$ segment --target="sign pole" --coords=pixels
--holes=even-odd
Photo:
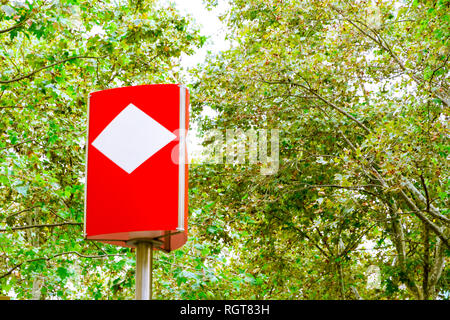
[[[183,246],[187,242],[188,198],[188,172],[186,136],[189,125],[189,93],[185,85],[178,84],[154,84],[116,88],[89,93],[86,151],[86,170],[84,239],[136,248],[135,291],[135,300],[152,300],[152,288],[153,250],[159,250],[170,252]]]
[[[139,241],[136,245],[136,274],[135,299],[138,300],[152,300],[152,282],[153,260],[153,243],[150,241]]]

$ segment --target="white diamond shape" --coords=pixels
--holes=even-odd
[[[91,144],[121,168],[129,174],[154,154],[177,137],[171,132],[141,110],[132,104],[129,104],[126,108],[117,115]]]

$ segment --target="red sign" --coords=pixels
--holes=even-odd
[[[84,228],[85,238],[125,246],[132,246],[133,241],[141,239],[156,239],[162,242],[161,249],[170,251],[180,247],[187,241],[187,219],[188,205],[187,201],[188,177],[186,138],[188,123],[189,94],[185,86],[173,84],[145,85],[112,89],[94,92],[89,95],[88,130],[86,161],[86,177],[85,224]]]

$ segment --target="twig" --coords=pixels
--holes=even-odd
[[[44,224],[32,225],[20,226],[12,227],[8,229],[0,229],[0,232],[4,232],[11,231],[28,229],[33,228],[52,227],[58,226],[69,225],[81,225],[84,223],[81,223],[69,221],[69,222],[58,223],[54,224]]]
[[[28,21],[29,16],[26,17],[20,22],[6,29],[0,30],[0,34],[1,34],[12,31],[13,30],[20,27]]]

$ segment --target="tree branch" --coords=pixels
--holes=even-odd
[[[308,188],[322,188],[326,187],[333,188],[338,188],[355,190],[364,188],[373,187],[383,188],[383,186],[381,185],[375,184],[371,184],[352,186],[345,186],[328,184],[318,185],[311,185],[304,183]]]
[[[343,18],[351,24],[361,33],[373,41],[381,48],[386,51],[400,68],[418,84],[421,84],[423,81],[416,76],[413,72],[406,67],[400,59],[394,52],[389,45],[381,36],[381,35],[372,28],[370,28],[362,22],[357,20],[354,21],[343,14],[342,10],[332,5],[331,8],[337,12],[342,15]],[[442,101],[445,106],[449,107],[450,103],[447,97],[439,93],[438,90],[431,90],[431,94],[436,96]],[[357,25],[358,23],[367,28],[371,32],[376,36],[370,34]]]
[[[50,257],[43,257],[26,260],[19,263],[15,265],[6,272],[1,275],[0,274],[0,279],[5,277],[9,275],[15,270],[23,265],[23,264],[42,260],[48,261],[60,256],[71,254],[74,254],[82,258],[99,259],[104,258],[110,256],[117,256],[126,255],[124,254],[115,254],[93,255],[85,255],[80,253],[76,251],[67,251],[69,252],[64,252],[56,254]]]
[[[299,228],[293,225],[289,224],[290,228],[291,227],[298,232],[307,239],[312,242],[312,243],[324,256],[328,258],[329,256],[326,251],[322,248],[305,232]],[[278,216],[272,213],[272,217],[273,216],[282,222],[282,223],[286,224],[288,223]]]
[[[442,241],[447,247],[449,249],[450,249],[450,245],[449,241],[443,233],[441,229],[431,221],[424,215],[422,214],[421,210],[419,210],[412,200],[407,196],[403,190],[400,190],[400,194],[403,198],[407,204],[415,213],[417,217],[430,227],[430,228]]]
[[[404,178],[402,182],[403,187],[404,186],[417,198],[427,207],[427,212],[434,217],[444,222],[448,225],[450,225],[450,219],[440,214],[438,209],[437,209],[430,203],[428,195],[428,192],[425,185],[425,189],[426,197],[422,195],[422,194],[410,181],[405,178]]]
[[[14,212],[7,215],[4,219],[7,220],[10,218],[11,218],[21,213],[29,211],[38,207],[41,207],[39,206],[32,206],[34,207],[30,207],[17,212]]]
[[[4,232],[11,231],[28,229],[33,228],[53,227],[67,225],[81,225],[84,223],[81,223],[69,221],[70,222],[65,222],[53,224],[44,224],[32,225],[20,226],[12,227],[9,229],[0,229],[0,232]]]
[[[0,84],[6,84],[14,82],[23,80],[32,76],[42,71],[53,67],[60,64],[76,59],[99,59],[104,57],[105,56],[100,57],[90,56],[74,56],[76,57],[72,57],[62,60],[58,61],[46,66],[42,67],[31,72],[25,75],[20,76],[9,80],[0,80]]]
[[[440,278],[445,265],[445,254],[444,249],[442,243],[438,237],[436,246],[435,253],[434,263],[431,269],[428,284],[428,290],[432,298],[433,298],[435,289],[435,285],[436,285]]]
[[[368,134],[369,133],[373,132],[360,121],[344,110],[340,108],[336,105],[330,101],[329,101],[323,97],[315,90],[311,88],[300,83],[290,81],[286,80],[270,80],[260,79],[262,80],[257,80],[255,81],[259,81],[270,84],[277,84],[290,85],[297,86],[307,91],[312,94],[312,96],[320,100],[329,106],[345,116],[353,121],[358,124],[358,126],[365,130]],[[249,79],[251,80],[255,80],[256,79]]]
[[[6,29],[0,30],[0,34],[6,33],[11,31],[20,27],[24,24],[25,24],[28,19],[28,16],[26,17],[20,22]]]

